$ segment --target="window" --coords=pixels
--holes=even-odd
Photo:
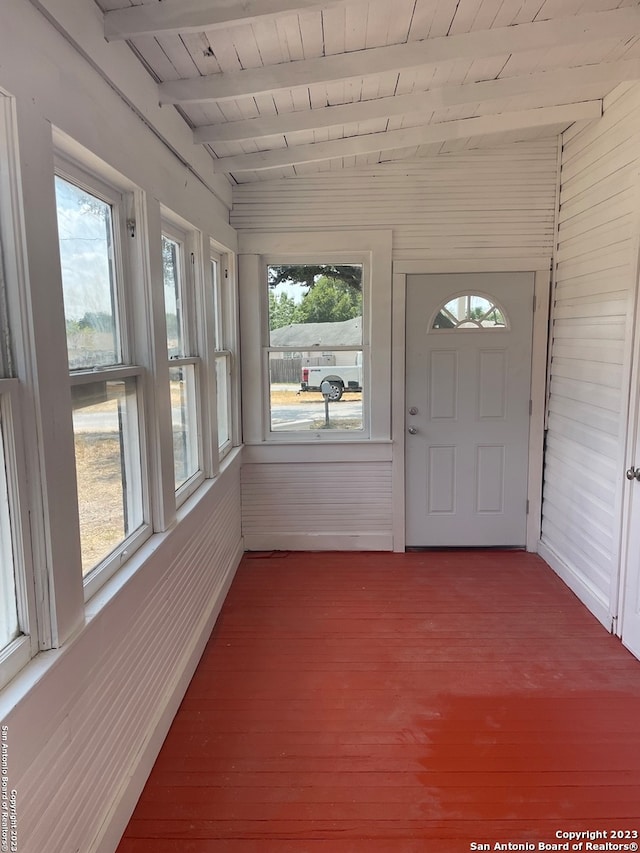
[[[201,360],[198,353],[196,320],[195,275],[195,253],[191,253],[187,264],[187,234],[166,222],[163,229],[162,245],[165,312],[166,320],[173,441],[174,476],[175,488],[183,499],[195,484],[194,480],[202,471],[202,466],[199,389]]]
[[[231,339],[230,324],[231,326],[228,269],[224,268],[222,256],[212,251],[211,256],[211,274],[213,301],[216,390],[217,440],[219,457],[224,456],[233,446],[232,414],[232,353],[227,342]]]
[[[265,349],[269,382],[269,428],[271,433],[337,431],[360,434],[364,428],[365,350],[363,285],[365,268],[361,263],[271,264],[266,269],[268,304],[268,345]]]
[[[450,299],[438,310],[432,325],[432,330],[473,329],[493,329],[504,328],[508,326],[505,313],[490,297],[473,293],[464,293]]]
[[[59,240],[72,403],[79,519],[83,576],[88,580],[97,576],[106,577],[137,544],[150,533],[144,476],[145,450],[142,427],[142,368],[131,363],[128,320],[130,298],[124,235],[124,198],[116,189],[105,185],[70,166],[61,165],[55,180]]]
[[[25,424],[21,408],[28,405],[22,386],[27,374],[24,356],[26,347],[21,319],[27,313],[24,302],[26,289],[24,275],[20,260],[23,248],[22,218],[20,214],[14,103],[12,99],[0,92],[0,689],[21,669],[38,650],[28,505],[29,497],[26,472],[24,444]]]

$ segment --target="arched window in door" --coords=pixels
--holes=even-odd
[[[475,330],[485,330],[508,329],[509,324],[506,312],[490,295],[467,292],[450,297],[437,311],[431,325],[432,330],[446,331],[470,329]]]

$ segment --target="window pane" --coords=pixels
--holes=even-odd
[[[175,485],[177,489],[199,471],[199,449],[197,423],[195,365],[186,365],[170,368],[170,387],[173,433]]]
[[[217,411],[218,441],[218,448],[220,449],[231,439],[230,430],[229,403],[229,355],[216,356]]]
[[[185,355],[181,292],[180,244],[164,236],[162,242],[164,288],[164,295],[167,331],[167,341],[169,357],[180,357]]]
[[[73,415],[83,571],[85,575],[106,557],[125,539],[142,525],[143,521],[138,410],[135,378],[126,380],[106,381],[72,387]]]
[[[269,343],[271,347],[284,346],[294,347],[308,351],[320,347],[329,348],[335,346],[358,346],[362,344],[362,285],[363,271],[361,265],[288,265],[268,266],[269,327],[270,333]]]
[[[11,529],[4,445],[2,430],[0,430],[0,565],[0,650],[8,645],[18,634],[18,618]]]
[[[344,351],[324,351],[311,355],[289,352],[269,352],[271,431],[292,431],[330,429],[351,430],[363,430],[363,370],[361,350]]]
[[[220,267],[219,262],[215,259],[211,259],[211,272],[213,289],[214,309],[214,345],[216,350],[221,350],[225,348],[224,343],[222,315],[222,297],[220,275]]]
[[[479,329],[503,328],[507,325],[504,313],[498,306],[484,296],[469,293],[461,295],[447,301],[437,314],[432,327],[434,329],[462,329],[466,328]]]
[[[119,340],[114,272],[113,233],[112,210],[110,205],[57,176],[55,180],[59,240],[69,363],[70,370],[120,363],[122,358]]]

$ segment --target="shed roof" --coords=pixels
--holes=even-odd
[[[556,135],[572,124],[600,116],[603,97],[622,82],[640,78],[640,9],[636,0],[540,0],[530,3],[516,0],[278,0],[264,2],[192,0],[96,0],[104,13],[104,32],[108,41],[127,41],[157,84],[159,102],[174,105],[192,133],[194,144],[206,146],[214,161],[214,169],[241,183],[361,166],[414,157],[430,157],[459,150]]]

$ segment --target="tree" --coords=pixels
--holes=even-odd
[[[269,293],[269,307],[270,329],[273,330],[296,323],[301,321],[298,316],[299,312],[299,307],[293,298],[284,293],[279,294],[277,297],[271,290]]]
[[[303,298],[298,309],[298,322],[307,323],[320,323],[345,321],[362,315],[362,296],[360,291],[355,290],[352,285],[344,281],[325,276],[321,276]]]
[[[355,292],[362,293],[362,267],[358,265],[334,265],[330,264],[316,265],[309,264],[301,265],[286,264],[288,265],[276,265],[268,267],[268,283],[270,288],[274,288],[281,284],[299,284],[305,286],[309,292],[314,288],[321,277],[325,277],[340,282]]]

